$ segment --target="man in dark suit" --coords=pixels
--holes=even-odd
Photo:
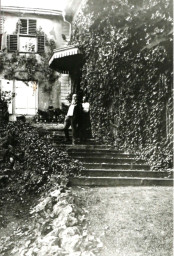
[[[77,95],[78,94],[73,94],[72,97],[72,101],[69,107],[67,114],[65,118],[64,128],[65,138],[66,136],[66,141],[70,141],[69,134],[69,130],[68,130],[71,125],[72,129],[72,143],[73,145],[76,144],[77,134],[77,132],[80,127],[81,123],[82,105],[78,102]]]

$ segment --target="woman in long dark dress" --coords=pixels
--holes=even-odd
[[[86,96],[85,95],[82,99],[82,112],[83,110],[82,117],[82,135],[81,137],[83,138],[83,142],[86,142],[86,139],[91,137],[91,133],[90,120],[90,105]]]

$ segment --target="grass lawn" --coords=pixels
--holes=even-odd
[[[89,230],[94,233],[96,237],[99,237],[103,243],[103,247],[99,256],[173,256],[173,188],[169,187],[126,187],[94,188],[88,188],[90,187],[82,188],[78,187],[73,189],[74,193],[78,195],[82,204],[85,205],[89,212],[87,217],[90,224]]]

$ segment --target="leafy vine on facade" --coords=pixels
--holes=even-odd
[[[141,1],[141,3],[134,5],[129,1],[113,0],[101,1],[100,5],[94,0],[89,0],[83,7],[81,11],[78,15],[73,25],[73,32],[71,43],[79,47],[84,55],[84,64],[82,68],[82,76],[81,87],[90,95],[92,132],[95,138],[104,143],[112,143],[120,148],[143,151],[148,160],[157,167],[168,168],[171,163],[171,152],[170,135],[166,131],[166,107],[171,106],[172,88],[172,2],[169,0]]]
[[[45,37],[45,51],[44,53],[32,54],[28,53],[24,54],[21,54],[17,51],[12,53],[8,53],[7,49],[6,49],[1,53],[0,58],[1,59],[0,64],[0,72],[3,72],[4,78],[9,80],[18,79],[19,79],[19,77],[23,80],[33,81],[38,80],[52,82],[58,77],[55,75],[55,71],[49,68],[49,59],[53,52],[53,51],[56,47],[54,40],[50,39],[49,40],[40,28],[35,35],[44,35]],[[17,29],[14,34],[17,34]]]

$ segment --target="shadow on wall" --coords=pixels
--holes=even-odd
[[[57,109],[61,107],[60,98],[60,91],[61,85],[59,81],[58,80],[53,83],[50,84],[50,83],[44,81],[44,82],[39,84],[39,92],[38,99],[39,101],[38,108],[43,111],[47,111],[49,107],[50,106],[51,106],[55,109]]]

